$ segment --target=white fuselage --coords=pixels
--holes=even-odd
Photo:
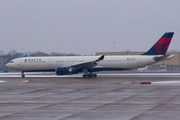
[[[42,71],[55,70],[57,67],[70,66],[74,64],[91,61],[93,61],[99,58],[99,56],[69,56],[61,57],[58,56],[54,57],[26,57],[18,58],[11,61],[13,62],[8,63],[6,66],[12,69],[20,71]],[[105,56],[103,60],[96,63],[98,64],[93,68],[104,68],[105,71],[106,67],[108,69],[132,69],[141,67],[152,64],[156,62],[153,58],[156,57],[153,55],[132,55],[128,56]]]

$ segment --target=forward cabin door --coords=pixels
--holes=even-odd
[[[21,59],[19,59],[17,63],[18,66],[21,66]]]

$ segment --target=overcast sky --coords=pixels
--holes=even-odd
[[[166,32],[175,32],[173,39],[169,48],[169,51],[176,49],[180,50],[180,0],[0,0],[0,50],[4,50],[6,54],[13,49],[19,52],[34,51],[41,51],[49,53],[53,52],[68,53],[75,53],[85,55],[95,55],[96,52],[127,51],[146,51]],[[113,47],[113,41],[115,41],[115,50]]]

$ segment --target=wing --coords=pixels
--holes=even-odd
[[[65,66],[61,66],[64,67],[69,67],[73,69],[79,69],[86,68],[91,69],[97,65],[97,62],[99,62],[103,60],[104,59],[104,55],[103,55],[97,59],[93,61],[89,61],[77,63],[71,65]]]

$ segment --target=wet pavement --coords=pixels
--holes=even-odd
[[[120,84],[126,82],[146,82],[169,81],[175,81],[180,82],[180,76],[167,76],[163,77],[155,76],[157,77],[149,76],[115,76],[107,77],[100,76],[99,78],[89,79],[84,79],[79,77],[53,78],[5,78],[1,77],[0,80],[5,82],[0,82],[0,120],[180,120],[180,84],[166,84],[162,85],[156,84]]]

